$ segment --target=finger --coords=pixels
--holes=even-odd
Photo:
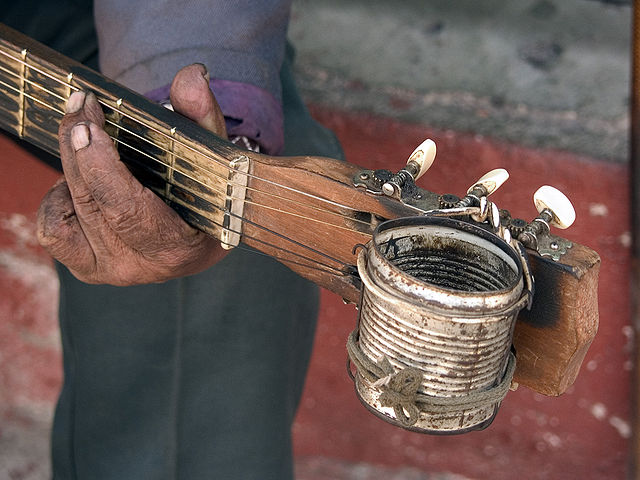
[[[193,64],[181,69],[175,76],[171,86],[170,97],[174,110],[189,118],[205,128],[222,137],[227,138],[224,116],[214,96],[209,87],[209,75],[205,66],[201,64]]]
[[[94,252],[99,256],[113,247],[114,238],[102,211],[100,203],[96,198],[95,183],[89,186],[85,178],[91,178],[92,172],[82,172],[77,160],[78,152],[88,148],[92,143],[89,125],[93,125],[107,140],[94,145],[90,150],[90,155],[98,160],[103,157],[104,171],[116,171],[127,178],[129,185],[123,196],[133,195],[133,191],[139,191],[143,188],[132,176],[119,160],[119,156],[108,136],[101,128],[104,124],[104,116],[97,99],[93,93],[75,92],[68,100],[66,113],[59,130],[60,149],[63,168],[80,225]],[[110,178],[103,176],[98,179],[97,183],[108,183]]]
[[[60,152],[63,169],[74,204],[75,209],[82,224],[85,220],[89,222],[92,217],[98,216],[99,212],[93,200],[91,192],[80,174],[75,157],[76,150],[84,147],[91,141],[82,134],[89,132],[85,129],[73,129],[79,123],[93,122],[103,126],[105,120],[95,95],[80,91],[72,94],[67,102],[66,113],[61,122],[58,133],[60,146]]]
[[[66,182],[63,176],[50,190],[43,199],[38,210],[37,219],[37,235],[39,243],[46,250],[56,259],[67,266],[71,270],[77,272],[76,276],[88,276],[95,270],[96,260],[90,245],[78,221],[70,193]]]
[[[97,98],[93,92],[78,91],[71,94],[67,102],[65,116],[70,119],[75,123],[83,121],[89,121],[97,124],[103,126],[105,122],[104,114]]]
[[[174,235],[178,237],[193,235],[195,231],[182,221],[179,216],[158,197],[139,183],[120,160],[115,147],[108,134],[94,123],[76,125],[72,131],[71,140],[76,143],[75,160],[83,181],[87,187],[93,200],[107,226],[128,246],[137,250],[144,251],[156,245],[158,239]]]
[[[68,187],[73,198],[85,198],[89,196],[89,192],[84,183],[75,162],[75,150],[72,145],[71,136],[71,132],[74,125],[84,120],[82,112],[86,97],[86,92],[74,92],[70,97],[67,103],[67,112],[62,119],[59,127],[58,134],[59,139],[61,160],[64,173],[68,183]]]

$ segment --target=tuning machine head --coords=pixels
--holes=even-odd
[[[570,200],[559,190],[551,186],[546,185],[539,188],[534,194],[534,204],[540,215],[536,220],[542,220],[548,224],[564,230],[569,227],[574,223],[576,216],[575,210]]]
[[[384,195],[400,198],[403,186],[410,181],[414,182],[424,175],[434,162],[436,154],[436,145],[434,141],[430,139],[425,139],[412,153],[408,158],[406,166],[397,173],[391,176],[382,186],[382,191]]]
[[[419,145],[412,153],[409,157],[405,169],[410,172],[415,181],[424,175],[434,162],[437,151],[435,142],[431,139],[427,139]]]
[[[463,212],[471,207],[477,211],[470,213],[473,220],[480,222],[484,222],[488,217],[492,225],[499,224],[499,215],[493,203],[489,201],[487,197],[496,191],[509,178],[509,174],[505,169],[499,168],[491,171],[484,175],[470,186],[467,190],[466,196],[457,202],[453,208]]]
[[[490,171],[484,175],[471,186],[467,191],[467,195],[484,196],[489,196],[504,184],[509,177],[509,173],[504,168],[499,168]]]
[[[539,215],[530,222],[518,236],[519,240],[528,248],[537,250],[540,255],[552,257],[556,261],[573,245],[570,241],[551,235],[550,226],[565,229],[571,226],[576,218],[575,210],[570,200],[559,190],[551,186],[546,185],[539,188],[534,194],[533,200]]]

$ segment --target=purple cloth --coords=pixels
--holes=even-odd
[[[261,152],[273,155],[281,153],[284,146],[283,117],[282,109],[279,103],[269,92],[254,85],[220,79],[210,79],[210,87],[216,98],[225,117],[227,132],[228,136],[245,136],[254,140],[261,146]],[[166,102],[169,98],[170,84],[146,93],[145,97],[158,102]]]

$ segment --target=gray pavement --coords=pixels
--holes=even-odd
[[[0,480],[45,480],[50,478],[49,438],[51,418],[50,414],[43,412],[17,411],[4,411],[0,419]]]
[[[407,0],[397,2],[382,0],[295,0],[290,35],[297,48],[297,76],[306,100],[347,110],[365,111],[441,128],[472,132],[535,147],[559,148],[617,162],[627,160],[630,30],[631,7],[626,3],[577,0]]]

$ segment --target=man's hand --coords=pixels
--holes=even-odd
[[[189,226],[157,196],[138,182],[120,160],[113,143],[103,128],[104,116],[95,96],[90,93],[77,92],[69,99],[67,110],[59,129],[60,149],[64,175],[47,194],[41,203],[38,214],[38,237],[41,244],[52,256],[67,266],[78,279],[88,283],[106,283],[119,286],[158,282],[200,272],[217,262],[224,254],[219,241]],[[171,88],[171,99],[175,110],[221,136],[226,137],[223,116],[209,88],[207,71],[202,65],[196,64],[184,68],[176,75]]]

